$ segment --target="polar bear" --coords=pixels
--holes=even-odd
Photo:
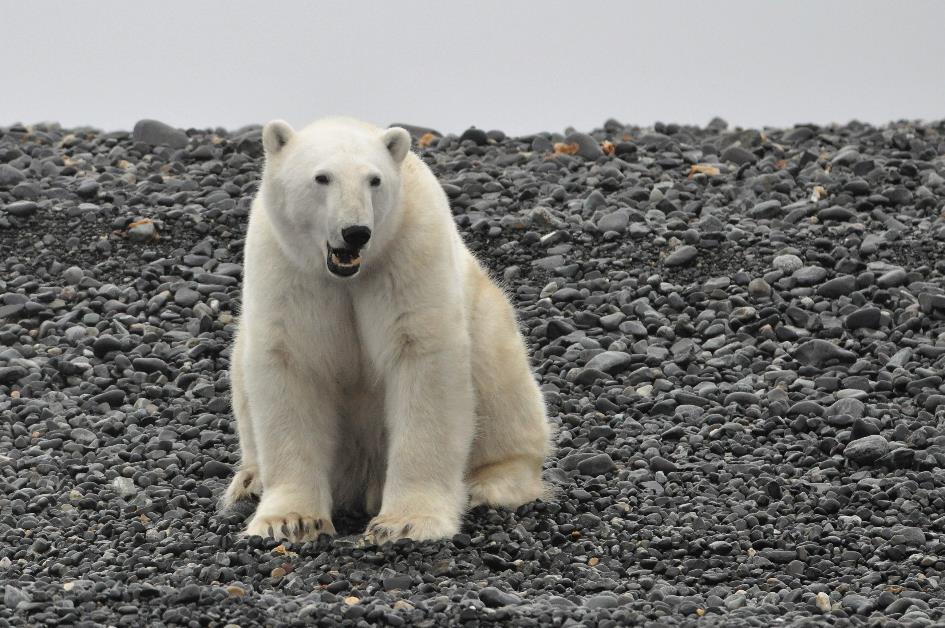
[[[265,163],[260,187],[252,205],[245,247],[242,311],[231,356],[231,388],[243,464],[224,495],[224,505],[256,494],[260,501],[244,533],[300,541],[335,532],[331,512],[344,508],[365,509],[372,517],[362,541],[367,543],[448,538],[458,532],[463,511],[470,505],[517,506],[546,495],[540,469],[550,449],[550,431],[543,398],[528,364],[526,349],[512,305],[461,240],[441,186],[429,168],[410,150],[411,138],[403,128],[382,129],[350,118],[327,118],[296,132],[284,120],[267,123],[262,132]]]

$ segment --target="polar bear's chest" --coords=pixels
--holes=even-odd
[[[363,378],[366,370],[352,303],[342,294],[329,293],[301,294],[287,298],[276,312],[274,329],[279,337],[279,341],[300,365],[321,380],[334,382],[345,388],[358,385]]]

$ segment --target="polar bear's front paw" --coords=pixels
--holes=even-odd
[[[249,536],[259,536],[277,539],[284,539],[294,542],[314,541],[321,534],[334,535],[335,529],[329,516],[328,517],[291,512],[283,514],[275,515],[256,514],[248,525],[244,535]]]
[[[237,472],[232,479],[222,498],[222,503],[224,507],[228,507],[240,501],[260,496],[262,491],[262,485],[257,467],[247,467]]]
[[[378,545],[407,538],[416,541],[438,540],[451,537],[459,531],[459,525],[454,517],[442,515],[415,515],[381,514],[370,521],[360,542],[362,546]]]

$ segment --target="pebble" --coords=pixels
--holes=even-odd
[[[149,119],[144,119],[136,122],[132,135],[134,140],[151,145],[165,145],[174,148],[184,148],[188,143],[188,136],[183,132],[157,120]]]
[[[818,295],[833,299],[848,295],[854,291],[856,287],[856,278],[851,275],[842,275],[826,281],[818,286],[816,290]]]
[[[629,216],[626,212],[620,211],[616,211],[603,216],[597,221],[597,228],[602,232],[614,231],[618,233],[624,233],[629,225]]]
[[[31,216],[35,214],[39,207],[36,202],[25,200],[10,202],[4,206],[5,213],[18,218],[23,218]]]
[[[112,484],[118,495],[125,498],[133,496],[137,493],[137,489],[131,479],[126,477],[116,477]]]
[[[843,453],[845,457],[854,462],[861,464],[869,464],[876,461],[888,452],[889,448],[889,444],[885,437],[878,435],[871,435],[850,442],[845,448]]]
[[[27,604],[32,600],[31,596],[24,590],[8,584],[4,588],[4,594],[3,599],[4,605],[9,609],[15,609],[21,604]]]
[[[815,132],[808,126],[798,126],[784,133],[783,139],[788,142],[795,143],[802,142],[807,140],[814,136]]]
[[[479,146],[487,145],[488,141],[488,137],[485,131],[472,127],[463,132],[463,134],[459,137],[460,141],[464,141],[469,140]]]
[[[899,286],[905,283],[907,273],[902,269],[895,269],[884,273],[876,279],[876,285],[881,288],[886,288]]]
[[[95,433],[90,430],[83,428],[75,428],[71,430],[70,437],[77,442],[84,445],[92,445],[97,439]]]
[[[25,180],[25,175],[18,169],[8,163],[0,164],[0,186],[11,188]]]
[[[781,202],[777,200],[768,200],[755,205],[749,210],[748,214],[751,218],[760,219],[769,219],[777,217],[781,214]]]
[[[772,287],[762,278],[755,278],[750,281],[747,289],[750,296],[754,298],[768,298],[772,293]]]
[[[739,146],[730,146],[721,152],[721,159],[724,161],[731,162],[740,165],[750,164],[757,161],[757,157],[751,152]]]
[[[812,286],[822,282],[827,277],[828,273],[823,267],[817,266],[804,266],[795,271],[792,276],[799,286]]]
[[[818,367],[821,367],[832,361],[845,362],[854,362],[857,356],[853,353],[830,342],[822,339],[813,339],[803,344],[796,350],[794,354],[797,359],[803,363]]]
[[[830,160],[831,164],[849,166],[859,161],[862,157],[855,146],[847,146],[838,151]]]
[[[509,593],[504,592],[495,587],[485,587],[479,593],[479,600],[488,607],[493,608],[497,608],[510,605],[520,604],[522,600],[519,596]]]
[[[616,466],[609,454],[601,453],[587,458],[578,463],[577,470],[583,475],[595,476],[609,473],[615,470]]]
[[[620,604],[616,596],[610,595],[598,595],[593,597],[589,598],[584,601],[584,607],[591,609],[604,609],[615,608]]]
[[[676,266],[681,266],[689,263],[695,259],[698,254],[698,250],[696,247],[689,245],[684,245],[678,248],[665,258],[664,264],[671,267]]]
[[[85,274],[84,270],[76,266],[71,266],[62,271],[62,278],[64,282],[70,285],[76,285],[84,278]]]
[[[844,323],[847,328],[853,330],[866,328],[869,329],[879,329],[881,320],[881,311],[877,308],[873,306],[864,306],[847,315]]]
[[[153,222],[149,220],[136,222],[128,231],[129,238],[133,241],[138,242],[148,242],[154,239],[157,233],[156,227]]]
[[[586,368],[591,369],[595,369],[611,375],[624,370],[633,363],[633,359],[631,355],[627,353],[618,351],[606,351],[595,356],[588,361]]]
[[[203,467],[202,473],[205,478],[227,478],[232,475],[231,469],[226,465],[218,461],[210,460]]]
[[[741,608],[747,605],[747,598],[745,594],[737,592],[725,598],[724,603],[725,608],[731,611],[733,611]]]
[[[176,597],[176,602],[180,604],[185,604],[199,602],[202,596],[202,591],[200,586],[196,584],[188,584],[180,589]]]
[[[791,254],[785,254],[774,257],[772,264],[773,268],[787,274],[793,273],[803,267],[803,262],[798,256]]]
[[[889,541],[894,544],[901,543],[914,546],[924,546],[927,541],[927,537],[925,533],[921,528],[914,526],[894,526],[892,530],[893,535]]]
[[[832,220],[837,221],[848,221],[852,219],[856,216],[855,212],[847,208],[839,206],[832,206],[821,210],[817,213],[817,217],[822,221]]]
[[[566,144],[576,144],[578,147],[576,154],[587,160],[595,160],[604,154],[598,142],[592,137],[584,133],[575,132],[567,135],[563,142]]]
[[[193,307],[200,299],[200,294],[196,291],[187,287],[183,287],[174,292],[174,302],[183,307]]]
[[[384,589],[389,591],[394,590],[401,590],[410,588],[414,582],[409,575],[403,574],[388,577],[383,579],[383,583]]]
[[[672,462],[660,456],[654,456],[650,461],[650,467],[656,471],[662,471],[668,473],[677,471],[678,467]]]
[[[96,181],[92,179],[84,179],[76,189],[76,193],[83,198],[93,198],[97,195],[101,185]]]

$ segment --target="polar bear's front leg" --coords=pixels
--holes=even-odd
[[[407,538],[419,541],[447,538],[459,532],[461,516],[468,500],[464,474],[474,434],[474,399],[467,351],[463,348],[448,350],[435,354],[404,354],[396,361],[387,379],[385,409],[388,432],[388,463],[380,513],[368,524],[365,541],[369,543],[382,543]]]
[[[246,530],[247,535],[268,536],[302,542],[335,532],[331,519],[332,500],[330,479],[337,436],[337,421],[332,408],[316,394],[316,384],[296,369],[283,351],[275,355],[270,351],[261,352],[261,359],[246,361],[254,368],[246,373],[246,383],[254,419],[253,425],[263,491],[258,507]]]

